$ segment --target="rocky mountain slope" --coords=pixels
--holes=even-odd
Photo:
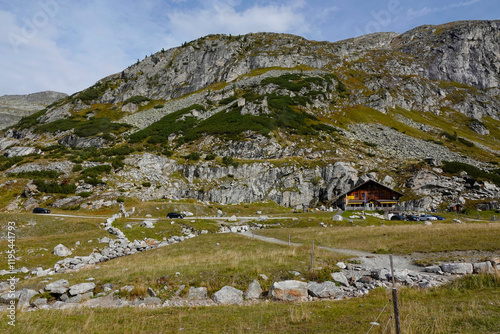
[[[238,36],[210,35],[169,50],[162,50],[116,74],[104,78],[88,89],[62,99],[45,109],[21,120],[0,139],[0,147],[6,156],[2,169],[8,175],[20,177],[26,185],[37,170],[55,171],[55,184],[74,184],[73,196],[64,198],[30,184],[27,199],[19,198],[10,207],[50,203],[55,206],[76,205],[103,197],[134,196],[145,200],[163,198],[192,198],[223,203],[236,203],[271,200],[286,206],[330,204],[340,193],[371,177],[403,192],[407,207],[431,208],[461,202],[495,202],[500,195],[499,164],[500,150],[500,21],[463,21],[437,26],[422,26],[402,34],[378,33],[333,43],[310,41],[294,35],[266,33]]]
[[[44,108],[58,100],[67,96],[68,94],[50,91],[46,91],[24,95],[8,95],[0,96],[0,130],[15,124],[23,117],[28,116]]]

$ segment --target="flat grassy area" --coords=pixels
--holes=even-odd
[[[66,279],[72,284],[84,282],[88,277],[93,277],[97,286],[106,283],[113,283],[119,286],[133,285],[146,296],[148,286],[161,291],[160,295],[166,298],[174,293],[181,284],[187,285],[185,292],[191,286],[206,286],[209,292],[215,292],[226,284],[245,290],[254,279],[258,279],[265,290],[274,282],[287,279],[309,279],[310,247],[293,247],[271,244],[235,234],[206,234],[182,242],[153,250],[119,258],[75,272],[56,275],[58,279]],[[333,272],[338,261],[348,261],[347,256],[321,250],[315,250],[315,268],[330,268]],[[41,288],[45,284],[38,284],[44,277],[22,281],[21,287]],[[265,274],[269,279],[264,281],[259,274]],[[296,271],[300,273],[297,277],[289,271]]]
[[[433,225],[427,226],[421,223],[386,226],[355,226],[351,227],[341,226],[336,226],[325,228],[297,228],[260,230],[258,234],[273,237],[284,240],[288,240],[288,234],[293,242],[309,244],[313,241],[318,245],[339,248],[356,249],[370,252],[402,254],[411,254],[415,252],[446,252],[462,250],[472,250],[495,251],[500,250],[500,223],[496,222],[488,223],[460,224],[442,223],[433,222]]]
[[[261,333],[366,333],[380,314],[379,322],[381,326],[375,326],[369,333],[382,333],[388,324],[387,333],[395,333],[394,324],[391,315],[391,304],[381,313],[390,298],[388,290],[378,289],[365,297],[339,301],[325,301],[309,303],[262,303],[251,306],[235,306],[145,309],[137,308],[111,309],[82,309],[78,310],[23,312],[17,314],[16,333],[73,333],[77,327],[80,333]],[[500,277],[490,276],[469,276],[459,280],[448,286],[426,290],[403,289],[399,292],[402,333],[433,333],[437,334],[460,333],[497,333],[500,326]],[[6,320],[0,323],[0,330],[10,329]]]
[[[110,235],[99,225],[106,220],[100,219],[61,217],[57,217],[44,215],[22,214],[2,214],[0,217],[0,224],[2,227],[2,233],[6,238],[6,230],[7,222],[12,221],[16,223],[15,228],[16,239],[15,243],[17,260],[16,261],[16,268],[26,267],[29,268],[41,267],[45,269],[52,266],[58,261],[62,259],[52,253],[55,246],[61,243],[72,250],[72,256],[88,256],[94,248],[98,247],[98,238]],[[6,239],[0,240],[0,249],[6,251],[8,243]],[[0,269],[7,269],[7,261],[0,265]],[[75,244],[79,241],[79,245]]]

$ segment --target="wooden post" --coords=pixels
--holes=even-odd
[[[313,272],[313,264],[314,248],[314,241],[312,241],[312,247],[311,256],[310,271]]]
[[[397,289],[395,287],[395,280],[394,276],[393,259],[392,255],[393,254],[389,255],[390,259],[391,274],[392,284],[392,291],[393,303],[395,320],[396,332],[396,334],[401,334],[401,330],[400,319],[398,301]]]
[[[290,234],[288,234],[288,245],[289,247],[291,243],[290,240]]]

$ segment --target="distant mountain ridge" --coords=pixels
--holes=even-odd
[[[6,95],[0,96],[0,130],[8,127],[18,122],[23,117],[28,116],[44,108],[58,100],[67,96],[67,94],[53,91],[45,91],[22,95]]]

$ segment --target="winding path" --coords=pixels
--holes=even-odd
[[[350,249],[332,248],[323,246],[315,245],[315,248],[323,249],[329,251],[347,255],[351,255],[357,257],[365,268],[390,268],[390,262],[389,255],[383,254],[374,254],[367,252],[358,250]],[[413,264],[412,260],[409,256],[393,255],[393,266],[396,271],[407,269],[417,272],[424,272],[424,268]],[[239,234],[266,242],[284,245],[289,245],[288,241],[277,239],[256,234],[251,231],[249,231]],[[304,245],[300,243],[290,242],[290,246],[301,246]]]

